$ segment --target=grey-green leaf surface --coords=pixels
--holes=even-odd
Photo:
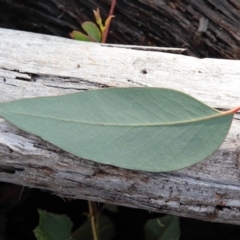
[[[144,227],[145,236],[145,240],[178,240],[180,237],[180,232],[179,221],[178,217],[174,216],[167,215],[167,216],[162,217],[148,220]]]
[[[70,219],[65,215],[61,215],[45,212],[47,211],[38,210],[40,216],[39,225],[34,229],[34,233],[35,235],[38,240],[70,240],[72,239],[71,234],[72,223]]]
[[[83,158],[128,169],[158,172],[177,170],[198,163],[206,158],[219,148],[229,130],[234,114],[224,114],[179,91],[161,88],[108,88],[52,97],[46,97],[27,99],[4,103],[0,103],[0,116],[23,130],[32,133],[70,153]]]

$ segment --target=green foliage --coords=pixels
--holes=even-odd
[[[101,213],[101,209],[100,209],[91,216],[89,212],[89,219],[82,225],[73,233],[71,234],[72,223],[70,219],[65,215],[60,215],[46,212],[46,211],[39,210],[39,225],[35,228],[34,233],[37,239],[38,240],[91,240],[95,239],[100,240],[112,240],[115,236],[115,227],[112,221],[108,217]],[[180,236],[180,232],[179,223],[178,217],[172,216],[166,216],[162,217],[148,220],[144,227],[145,240],[178,240]],[[96,220],[94,224],[97,231],[97,234],[94,238],[92,226],[93,222],[92,217],[96,216]],[[110,209],[114,206],[114,212],[118,205],[112,205]],[[95,202],[90,203],[94,206]]]
[[[76,31],[74,31],[70,33],[70,36],[75,39],[81,41],[85,41],[90,42],[88,41],[92,41],[94,40],[89,37],[91,36],[86,36],[88,35],[81,33],[83,32]]]
[[[169,215],[162,217],[148,220],[144,228],[145,236],[145,240],[178,240],[180,237],[180,232],[179,221],[178,217]]]
[[[112,240],[115,234],[115,228],[111,220],[106,216],[101,214],[97,219],[96,226],[97,224],[98,236],[98,240]],[[91,222],[88,220],[76,231],[72,234],[73,240],[93,240],[93,235],[91,226]]]
[[[39,223],[39,225],[35,228],[34,233],[37,239],[38,240],[71,240],[71,233],[72,223],[70,219],[65,215],[59,215],[50,213],[40,210],[39,211],[40,218]]]
[[[87,41],[100,42],[101,40],[101,33],[97,26],[92,22],[84,22],[82,25],[82,27],[84,30],[88,35],[82,33],[78,31],[74,31],[71,33],[71,37],[77,40],[83,41]]]
[[[34,134],[75,155],[80,157],[102,163],[129,169],[150,171],[154,172],[171,171],[190,166],[203,160],[213,153],[223,141],[230,127],[233,117],[234,111],[222,113],[183,93],[174,90],[161,88],[111,88],[100,90],[95,90],[54,97],[44,97],[28,99],[4,103],[0,103],[0,116],[20,128]]]
[[[88,215],[88,220],[73,233],[71,234],[72,223],[70,219],[65,215],[61,215],[50,213],[40,210],[39,211],[40,220],[39,221],[39,225],[35,228],[34,233],[37,239],[38,240],[91,240],[95,239],[100,240],[110,240],[114,238],[115,232],[115,228],[111,220],[106,216],[101,213],[101,209],[97,210],[97,207],[93,212],[91,206],[96,206],[96,203],[92,202],[89,202],[90,206],[90,212]],[[94,237],[92,226],[96,231],[96,236]],[[117,207],[116,205],[113,206]]]
[[[96,11],[94,10],[95,19],[97,24],[97,26],[95,23],[88,21],[85,22],[81,25],[83,29],[87,34],[87,35],[79,31],[73,30],[70,34],[71,37],[77,40],[83,41],[102,42],[100,41],[104,42],[103,39],[103,38],[106,33],[107,26],[108,28],[113,17],[113,15],[111,15],[106,19],[105,24],[105,25],[102,24],[102,20],[100,14],[99,8],[98,7]]]

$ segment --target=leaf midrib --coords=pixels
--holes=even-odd
[[[231,113],[226,114],[219,112],[218,114],[210,115],[212,116],[207,116],[202,118],[198,118],[187,121],[183,121],[167,123],[162,123],[144,124],[125,124],[101,123],[94,123],[79,121],[55,118],[54,117],[35,115],[23,113],[9,112],[4,111],[6,112],[4,113],[9,113],[21,115],[30,116],[39,118],[43,118],[48,119],[61,121],[66,122],[79,123],[77,124],[93,125],[115,127],[153,127],[166,126],[179,125],[188,124],[210,120],[216,118],[225,116],[230,114]],[[0,115],[1,117],[1,113]]]

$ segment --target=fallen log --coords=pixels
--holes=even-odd
[[[168,173],[157,173],[133,171],[96,163],[88,160],[78,158],[46,142],[35,136],[22,131],[1,119],[0,126],[0,180],[2,181],[51,191],[60,196],[117,204],[159,212],[205,220],[236,224],[240,224],[240,114],[235,114],[231,128],[227,137],[221,147],[211,156],[203,162],[188,168]],[[57,37],[23,32],[4,29],[0,29],[0,102],[40,96],[50,96],[64,94],[98,88],[138,86],[147,87],[165,87],[182,91],[196,98],[217,109],[228,110],[240,104],[240,98],[239,77],[240,73],[240,61],[229,60],[201,59],[166,52],[167,49],[152,49],[111,45],[81,42]],[[170,52],[180,53],[182,49],[170,49]]]

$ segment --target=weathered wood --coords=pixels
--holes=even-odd
[[[21,131],[5,121],[0,121],[0,180],[4,181],[53,191],[60,196],[93,200],[112,203],[178,215],[213,221],[240,224],[240,116],[236,113],[232,126],[226,139],[220,148],[210,157],[201,163],[191,167],[169,173],[156,173],[132,171],[105,165],[78,158],[65,152],[33,135]],[[227,110],[240,104],[239,76],[240,72],[240,61],[208,59],[201,59],[156,51],[137,50],[115,46],[107,46],[91,43],[86,43],[50,36],[0,29],[0,102],[30,97],[56,95],[97,88],[121,86],[144,86],[167,87],[183,91],[195,97],[216,108]]]

